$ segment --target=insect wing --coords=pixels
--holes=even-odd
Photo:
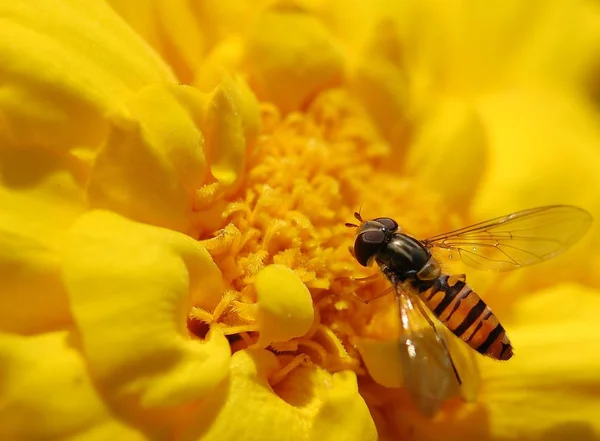
[[[424,246],[441,248],[451,251],[450,258],[458,258],[471,267],[484,270],[505,271],[542,262],[559,255],[580,239],[590,227],[593,218],[588,212],[573,206],[557,205],[526,210],[500,217],[447,233],[431,237],[423,241]]]
[[[443,334],[445,330],[441,324],[433,328],[429,320],[423,314],[423,306],[416,303],[420,301],[409,293],[397,289],[397,298],[401,322],[400,355],[403,372],[403,383],[408,390],[416,406],[424,416],[434,416],[446,400],[459,395],[468,400],[476,396],[477,386],[474,382],[478,377],[473,375],[476,369],[473,358],[466,352],[456,352],[457,360],[450,356],[448,349],[447,340]],[[457,375],[453,366],[460,368]],[[438,327],[444,331],[438,332]]]

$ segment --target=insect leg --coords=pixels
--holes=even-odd
[[[388,294],[393,290],[393,286],[390,286],[390,287],[379,293],[373,297],[369,299],[365,299],[360,296],[354,292],[352,292],[352,295],[359,299],[359,300],[365,304],[367,304],[373,301],[383,297]]]
[[[301,354],[296,356],[293,360],[281,369],[269,377],[269,382],[272,387],[284,379],[291,371],[300,366],[310,364],[310,357],[305,354]]]
[[[431,319],[421,303],[420,299],[416,298],[414,303],[416,303],[417,307],[422,315],[424,316],[428,323],[432,328],[436,336],[436,339],[442,344],[449,359],[456,378],[459,384],[462,385],[462,381],[458,372],[455,365],[446,342],[440,334],[437,329],[434,323]]]
[[[375,280],[382,276],[378,273],[376,273],[374,274],[369,276],[358,278],[350,278],[355,282],[366,282]]]
[[[364,277],[356,278],[350,276],[346,276],[338,277],[334,279],[335,281],[346,282],[361,282],[361,283],[373,281],[381,277],[381,275],[382,274],[376,273],[369,276]]]
[[[334,279],[335,281],[357,283],[367,283],[375,281],[381,277],[381,273],[376,273],[369,276],[357,278],[351,277],[339,277]],[[390,287],[368,299],[363,298],[354,292],[352,292],[352,295],[359,299],[362,303],[367,304],[384,296],[390,293],[393,289],[393,287]]]

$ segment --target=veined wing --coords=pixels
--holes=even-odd
[[[401,323],[402,335],[400,341],[400,355],[403,372],[403,383],[408,390],[417,408],[426,416],[434,416],[442,405],[444,401],[456,396],[461,396],[468,401],[472,401],[476,397],[478,385],[478,376],[472,352],[455,350],[450,354],[446,336],[450,334],[442,324],[435,326],[419,299],[408,292],[403,291],[397,287],[396,291]],[[453,342],[465,346],[462,342]]]
[[[592,221],[591,215],[586,211],[577,207],[565,205],[556,205],[535,208],[514,213],[426,239],[422,243],[428,247],[435,247],[451,250],[450,258],[461,259],[465,264],[477,269],[504,271],[539,263],[559,255],[580,239],[588,230]]]

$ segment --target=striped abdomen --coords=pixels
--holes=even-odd
[[[420,296],[424,302],[441,322],[456,335],[480,353],[496,359],[507,360],[513,356],[513,349],[504,329],[490,309],[480,298],[465,282],[459,280],[452,284],[448,275],[443,275],[433,282],[423,283],[419,286]]]

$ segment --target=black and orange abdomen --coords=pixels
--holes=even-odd
[[[417,287],[420,297],[439,320],[456,335],[480,353],[499,360],[509,360],[513,354],[513,349],[504,329],[497,318],[483,301],[465,282],[458,280],[453,283],[448,275],[443,275],[434,281],[420,281]]]

